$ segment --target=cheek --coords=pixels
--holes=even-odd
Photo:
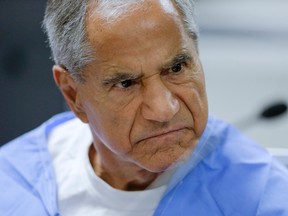
[[[134,116],[136,115],[137,107],[134,103],[129,103],[124,106],[120,106],[115,100],[111,100],[108,95],[98,90],[98,89],[91,91],[92,87],[90,85],[90,89],[86,88],[82,98],[83,107],[88,119],[88,123],[90,127],[95,141],[99,147],[105,146],[109,149],[115,153],[121,154],[125,154],[130,151],[131,147],[130,140],[130,132],[134,122]]]
[[[182,87],[181,98],[187,108],[191,114],[193,118],[194,124],[194,129],[196,134],[200,136],[205,128],[207,122],[208,116],[208,105],[205,87],[205,84],[204,77],[200,79],[196,81],[198,82],[192,82]]]
[[[119,155],[124,155],[131,151],[130,134],[131,128],[133,124],[132,112],[130,116],[123,115],[126,113],[119,113],[112,110],[108,108],[100,109],[96,109],[90,110],[88,115],[89,123],[91,130],[93,134],[94,140],[100,148],[102,145],[106,146],[111,151]]]

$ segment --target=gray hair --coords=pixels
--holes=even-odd
[[[97,8],[94,10],[101,10],[112,9],[109,12],[109,18],[117,19],[120,16],[126,12],[130,12],[131,10],[139,7],[144,0],[118,0],[114,1],[110,0],[48,0],[43,23],[44,30],[47,34],[50,47],[52,51],[52,56],[56,65],[60,65],[72,74],[76,81],[84,82],[84,78],[82,72],[85,66],[86,66],[94,59],[93,50],[90,46],[87,36],[86,27],[86,23],[88,8],[90,3],[97,3]],[[194,0],[172,0],[175,4],[183,20],[184,25],[188,33],[195,41],[197,47],[198,28],[195,22],[194,7]]]

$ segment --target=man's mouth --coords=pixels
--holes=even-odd
[[[175,126],[167,128],[160,130],[158,130],[154,132],[148,134],[140,138],[138,142],[139,144],[139,142],[151,139],[163,138],[166,137],[168,138],[170,136],[176,135],[180,132],[181,132],[186,129],[188,129],[188,127],[184,126]]]

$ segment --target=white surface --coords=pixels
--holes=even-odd
[[[274,148],[288,148],[288,114],[270,121],[252,121],[265,106],[273,102],[280,100],[288,102],[288,1],[280,0],[273,1],[263,0],[246,0],[242,1],[230,0],[203,0],[198,2],[198,21],[202,32],[200,38],[200,54],[206,75],[207,89],[211,113],[229,122],[236,124],[244,119],[251,122],[251,126],[246,128],[242,128],[245,133],[264,146]]]
[[[288,148],[268,148],[269,152],[273,155],[280,161],[288,168]]]

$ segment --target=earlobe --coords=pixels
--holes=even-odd
[[[84,109],[81,102],[81,98],[79,96],[78,84],[79,85],[73,78],[70,73],[60,66],[56,65],[54,66],[53,67],[53,75],[54,79],[62,94],[68,105],[78,118],[85,123],[88,123],[88,119]]]

